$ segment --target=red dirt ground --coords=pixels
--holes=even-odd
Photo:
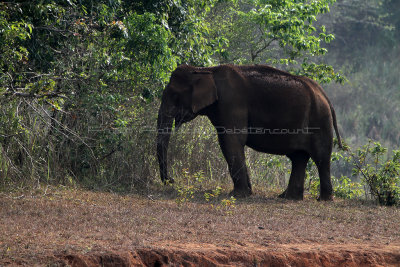
[[[0,193],[0,266],[400,266],[400,209],[395,207],[382,207],[364,202],[338,200],[328,203],[320,202],[310,199],[298,202],[288,201],[257,194],[248,199],[237,201],[236,206],[227,210],[215,208],[219,201],[212,206],[199,198],[179,206],[174,199],[164,195],[124,195],[66,189],[50,189],[44,191],[17,193]]]

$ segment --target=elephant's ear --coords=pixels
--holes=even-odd
[[[217,89],[213,77],[212,72],[193,72],[194,79],[193,80],[192,103],[192,110],[195,114],[202,109],[214,103],[218,98],[217,93]]]

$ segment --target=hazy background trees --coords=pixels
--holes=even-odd
[[[186,0],[100,1],[84,0],[54,1],[36,0],[32,1],[9,1],[0,3],[0,187],[4,189],[46,183],[73,185],[78,184],[91,188],[119,190],[128,190],[159,182],[154,146],[156,118],[160,95],[174,68],[183,63],[206,66],[224,63],[247,64],[268,64],[316,79],[323,84],[337,111],[339,127],[343,137],[353,146],[360,146],[370,138],[380,141],[391,149],[398,148],[400,141],[400,78],[399,74],[400,36],[400,3],[395,0],[325,0],[321,1],[229,0]],[[229,181],[226,165],[219,149],[213,129],[203,117],[184,126],[173,138],[171,148],[174,175],[201,172],[210,180]],[[248,163],[255,182],[282,185],[287,174],[287,164],[284,158],[259,154],[248,149]],[[344,163],[335,167],[335,173],[346,172],[348,168]],[[203,129],[193,134],[187,133],[190,128]]]

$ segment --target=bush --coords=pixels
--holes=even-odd
[[[368,187],[370,195],[382,205],[391,206],[400,204],[400,150],[394,150],[391,157],[388,156],[387,149],[383,147],[379,142],[373,142],[371,139],[368,144],[358,149],[356,153],[352,153],[352,157],[354,157],[354,166],[353,175],[360,175],[362,180]]]
[[[337,197],[345,199],[354,199],[361,198],[365,192],[364,191],[362,184],[357,182],[353,182],[351,179],[346,176],[341,176],[340,178],[332,177],[332,182],[334,190],[334,195]]]

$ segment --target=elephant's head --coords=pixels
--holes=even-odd
[[[208,71],[204,71],[190,66],[179,66],[172,74],[169,83],[165,89],[162,96],[162,100],[158,115],[157,127],[158,131],[157,140],[157,154],[159,163],[161,179],[164,183],[173,182],[173,179],[168,177],[167,166],[167,152],[172,126],[175,119],[175,127],[178,128],[181,124],[192,120],[204,109],[212,104],[218,99],[217,95],[217,91],[212,72]]]

